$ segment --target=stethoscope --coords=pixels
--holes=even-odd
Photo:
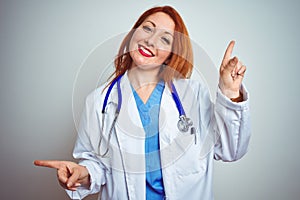
[[[179,96],[173,82],[171,82],[171,93],[176,106],[179,113],[179,120],[177,124],[177,127],[180,132],[186,133],[191,127],[191,134],[195,134],[195,145],[196,143],[196,139],[195,128],[193,127],[193,123],[191,119],[187,117],[185,111],[179,98]],[[120,85],[121,79],[123,75],[120,75],[111,83],[106,93],[102,108],[102,114],[105,115],[105,110],[108,103],[108,99],[111,93],[111,91],[115,84],[117,84],[118,102],[113,121],[111,126],[109,130],[108,141],[108,145],[109,144],[111,139],[112,131],[114,127],[121,109],[122,101],[122,94]],[[107,144],[107,146],[103,154],[100,153],[100,149],[102,140],[102,137],[100,137],[99,145],[98,149],[99,151],[98,153],[100,157],[104,157],[108,154],[109,148]],[[102,132],[103,134],[103,129],[104,119],[105,117],[103,115],[102,122]]]

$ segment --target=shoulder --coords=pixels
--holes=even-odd
[[[211,93],[207,85],[203,80],[187,79],[179,79],[173,82],[176,88],[178,91],[178,93],[185,94],[193,95],[197,100],[201,100],[210,101],[212,100]]]
[[[178,79],[174,81],[174,85],[180,90],[181,89],[191,89],[195,91],[199,92],[199,90],[207,90],[207,87],[205,83],[199,80],[189,79]]]
[[[106,97],[105,96],[108,89],[108,87],[106,87],[108,83],[104,83],[104,84],[99,86],[91,91],[86,97],[85,100],[86,104],[90,104],[88,105],[95,104],[99,104],[104,101],[102,100]]]

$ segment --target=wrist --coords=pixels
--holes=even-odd
[[[241,102],[245,99],[243,99],[243,95],[242,92],[239,91],[239,95],[237,97],[231,98],[229,99],[233,102]]]
[[[241,91],[239,90],[237,91],[221,90],[223,94],[233,102],[242,102],[243,100],[243,95]]]
[[[225,90],[220,87],[222,94],[226,96],[227,98],[231,99],[238,98],[240,95],[240,90],[235,91],[229,90]]]
[[[81,165],[83,170],[82,172],[83,176],[80,182],[81,182],[81,186],[87,188],[87,189],[90,188],[91,183],[91,179],[89,171],[87,167],[82,165]]]

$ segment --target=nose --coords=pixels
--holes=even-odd
[[[145,39],[145,42],[147,46],[150,46],[155,47],[156,45],[157,38],[155,34],[153,34],[151,35]]]

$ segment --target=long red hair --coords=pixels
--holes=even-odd
[[[154,7],[144,12],[139,18],[134,25],[130,31],[123,40],[119,49],[118,54],[114,62],[115,64],[115,71],[111,77],[114,76],[112,82],[120,76],[124,74],[131,66],[133,61],[129,53],[129,44],[133,34],[138,27],[145,21],[147,17],[155,13],[159,12],[163,12],[171,17],[175,24],[174,37],[172,49],[168,61],[167,66],[162,69],[159,75],[165,82],[169,84],[173,79],[182,78],[189,78],[192,72],[193,66],[193,54],[192,47],[188,32],[183,20],[177,11],[173,8],[169,6],[164,6],[160,7]]]

